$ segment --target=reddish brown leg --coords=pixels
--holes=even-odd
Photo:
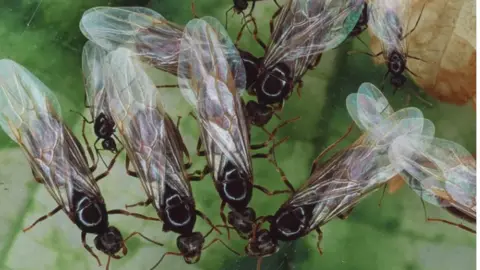
[[[112,159],[109,165],[108,166],[106,171],[94,178],[96,179],[93,179],[97,182],[102,179],[106,177],[110,172],[112,170],[116,160],[120,153],[122,152],[123,148],[119,151],[118,151]]]
[[[223,234],[218,230],[219,229],[215,227],[211,221],[205,214],[198,210],[195,210],[196,214],[207,222],[207,224],[208,224],[216,231],[220,234]]]
[[[319,227],[316,228],[317,235],[318,233],[317,238],[317,248],[320,255],[323,255],[323,251],[321,247],[320,246],[321,242],[323,238],[323,233]]]
[[[294,117],[296,118],[289,119],[281,123],[270,133],[267,130],[266,132],[270,134],[269,138],[264,142],[260,144],[251,145],[250,148],[251,150],[255,150],[263,148],[267,146],[268,146],[269,143],[275,139],[275,136],[278,131],[283,127],[290,123],[296,122],[296,121],[300,119],[300,117]]]
[[[89,169],[93,172],[95,170],[97,161],[96,163],[95,161],[94,154],[90,146],[87,138],[85,133],[86,123],[92,124],[93,122],[94,124],[94,120],[89,120],[84,116],[80,113],[72,110],[69,111],[75,113],[78,115],[83,118],[82,127],[82,137],[86,145],[87,151],[91,159],[93,166]],[[86,105],[86,97],[85,99],[85,107]]]
[[[136,213],[132,213],[125,210],[119,209],[113,209],[115,210],[110,210],[106,213],[109,214],[119,214],[128,216],[132,216],[141,219],[148,220],[161,221],[159,220],[161,219],[157,218],[150,217]]]
[[[351,208],[347,210],[342,213],[338,214],[337,217],[343,220],[347,219],[349,215],[350,215],[354,208]]]
[[[129,205],[125,205],[125,208],[129,208],[139,206],[147,206],[151,204],[153,202],[149,199],[148,199],[145,201],[140,202],[133,204]]]
[[[262,154],[256,154],[252,155],[252,158],[264,158],[274,165],[275,168],[280,175],[282,180],[284,183],[293,194],[295,191],[292,184],[289,182],[287,177],[283,170],[279,167],[274,157],[274,149],[280,144],[288,140],[289,137],[285,137],[277,143],[272,146],[268,154],[260,153]]]
[[[201,138],[199,138],[197,144],[196,150],[197,152],[197,156],[205,156],[206,154],[205,150],[201,150],[202,145],[202,141]]]
[[[101,266],[101,263],[98,257],[93,251],[91,247],[86,243],[86,232],[82,231],[81,234],[81,240],[84,247],[97,261],[98,265]]]
[[[134,232],[129,235],[129,236],[124,239],[124,242],[126,242],[134,236],[137,235],[141,237],[145,240],[152,243],[160,246],[165,246],[162,243],[158,242],[147,237],[141,233],[139,232]]]
[[[240,256],[240,253],[236,251],[230,247],[224,242],[220,239],[216,238],[214,239],[208,244],[203,247],[202,250],[205,250],[206,249],[216,242],[220,242],[224,246],[233,253],[237,255],[238,256]]]
[[[128,157],[128,156],[127,154],[126,161],[126,165],[125,163],[126,169],[126,171],[128,175],[138,178],[138,176],[137,172],[133,171],[132,172],[129,168],[130,161]]]
[[[29,230],[35,226],[37,224],[52,216],[62,209],[62,207],[60,206],[55,207],[52,211],[45,215],[39,218],[32,224],[26,228],[23,229],[23,232],[25,232]]]
[[[338,145],[338,143],[339,143],[347,137],[352,130],[354,125],[354,122],[352,122],[349,126],[346,132],[338,139],[332,144],[330,145],[324,150],[320,153],[314,161],[312,167],[312,173],[313,171],[319,162],[324,156],[327,153],[332,149]]]
[[[229,228],[230,228],[227,223],[227,219],[225,214],[224,212],[226,204],[226,202],[224,201],[222,201],[220,207],[220,215],[224,225],[227,231],[227,239],[230,240],[230,232]]]
[[[476,231],[464,225],[459,223],[455,223],[447,220],[434,218],[427,218],[427,221],[430,222],[440,222],[455,226],[472,233],[476,234]]]
[[[275,18],[279,15],[282,10],[282,7],[280,6],[278,6],[278,8],[270,20],[269,24],[270,30],[270,34],[273,34],[274,28],[274,22]]]
[[[259,185],[254,184],[253,187],[269,196],[277,195],[278,194],[282,194],[291,193],[291,190],[279,190],[271,191],[264,187]]]
[[[200,181],[204,179],[204,177],[210,173],[210,167],[207,165],[206,165],[203,170],[197,170],[192,173],[193,174],[189,174],[188,179],[191,181]]]
[[[165,253],[164,253],[157,263],[149,270],[152,270],[154,269],[163,261],[164,257],[170,255],[183,257],[183,254],[179,252],[167,252]]]

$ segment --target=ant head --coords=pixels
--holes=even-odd
[[[233,8],[236,13],[238,14],[247,9],[248,5],[248,2],[245,0],[233,0],[234,6]]]
[[[253,101],[249,101],[246,105],[246,109],[248,117],[250,124],[257,126],[262,126],[268,123],[272,117],[274,112],[273,109],[265,105],[257,103],[258,102]]]
[[[117,152],[117,148],[115,140],[111,137],[109,138],[107,138],[102,141],[102,146],[104,150],[107,150],[113,152],[111,153],[115,153]]]
[[[247,246],[245,247],[245,251],[248,256],[255,257],[264,257],[269,256],[275,253],[279,250],[278,241],[274,238],[271,235],[268,230],[262,229],[257,231],[255,237],[252,236],[249,240]]]
[[[252,208],[248,207],[249,208],[246,208],[242,211],[230,211],[228,214],[228,223],[233,226],[239,235],[244,239],[248,239],[252,231],[256,217],[256,213],[255,212]]]
[[[110,256],[114,255],[124,247],[123,237],[120,232],[116,227],[109,226],[106,231],[102,233],[97,235],[94,240],[95,247],[100,251]]]
[[[177,247],[184,257],[185,262],[188,264],[194,264],[200,260],[201,253],[205,240],[202,234],[198,232],[195,232],[189,235],[180,235],[177,239]]]

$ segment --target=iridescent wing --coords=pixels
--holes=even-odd
[[[314,216],[311,220],[310,228],[312,229],[327,222],[334,217],[355,205],[361,199],[397,174],[396,168],[389,163],[387,148],[397,137],[407,134],[416,134],[429,133],[433,125],[430,121],[418,118],[400,118],[408,116],[397,112],[391,116],[397,121],[389,123],[382,121],[373,129],[378,129],[382,132],[370,131],[376,134],[385,134],[384,138],[373,136],[369,133],[365,133],[351,146],[337,154],[323,165],[316,166],[309,179],[292,197],[286,204],[294,206],[313,205],[314,209]],[[384,132],[387,125],[390,129],[389,133]]]
[[[24,67],[11,60],[3,59],[0,63],[0,125],[10,138],[18,143],[26,156],[35,176],[40,177],[48,191],[55,200],[70,217],[74,208],[72,195],[75,190],[81,192],[90,197],[101,198],[101,194],[91,174],[83,148],[68,128],[63,124],[58,115],[60,107],[56,98],[50,89]]]
[[[86,102],[94,121],[100,113],[109,114],[107,95],[105,88],[105,80],[104,63],[108,52],[91,41],[87,41],[83,48],[82,57],[82,69],[85,81],[86,95]]]
[[[300,58],[310,57],[314,55],[318,55],[339,45],[346,39],[360,16],[363,6],[363,1],[355,0],[340,0],[336,1],[326,0],[288,0],[283,6],[280,14],[274,23],[273,32],[267,50],[265,57],[264,64],[267,68],[271,67],[281,62],[295,61]]]
[[[209,17],[191,20],[186,26],[181,46],[181,51],[179,64],[178,79],[181,91],[188,102],[195,108],[202,131],[202,138],[204,142],[212,141],[215,149],[208,154],[212,162],[214,155],[223,154],[232,162],[247,173],[251,173],[251,162],[249,152],[249,133],[243,109],[243,105],[240,95],[245,90],[246,76],[242,61],[239,54],[224,28],[216,19]],[[206,145],[207,152],[210,147]]]
[[[373,84],[365,82],[360,85],[357,93],[348,94],[346,101],[346,107],[352,119],[354,120],[358,127],[365,131],[370,129],[377,125],[381,120],[386,118],[393,114],[394,112],[388,101],[379,89]],[[421,118],[422,114],[417,117]]]
[[[184,171],[181,151],[179,151],[176,133],[172,129],[172,121],[164,111],[161,105],[157,103],[156,98],[157,89],[143,69],[133,53],[124,47],[109,53],[107,66],[111,87],[107,87],[108,93],[110,112],[117,126],[129,158],[140,179],[147,196],[154,202],[154,206],[158,209],[163,209],[164,196],[166,191],[166,185],[175,190],[181,195],[191,197],[191,190]]]
[[[80,22],[80,29],[85,36],[102,47],[108,50],[113,50],[119,47],[126,47],[132,49],[146,61],[150,63],[159,69],[166,71],[175,75],[177,71],[179,50],[180,43],[184,28],[168,21],[160,14],[150,9],[141,7],[96,7],[88,10],[84,13]]]
[[[368,4],[368,25],[370,30],[377,38],[381,40],[384,49],[384,53],[394,49],[401,52],[406,52],[406,46],[404,37],[413,25],[409,27],[411,11],[410,9],[411,5],[410,0],[395,1],[389,0],[370,0]]]
[[[406,177],[407,181],[414,191],[426,201],[437,206],[443,206],[454,205],[471,215],[476,213],[476,164],[475,160],[469,152],[462,146],[454,142],[429,136],[415,136],[411,135],[401,137],[394,142],[389,152],[390,159],[399,172],[403,173]]]

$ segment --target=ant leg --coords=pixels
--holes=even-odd
[[[256,23],[256,21],[254,17],[252,17],[250,21],[254,24],[253,35],[254,40],[262,47],[265,52],[267,50],[267,46],[266,45],[258,36],[258,27]]]
[[[141,214],[128,212],[128,211],[120,209],[113,209],[115,210],[111,210],[107,211],[107,214],[119,214],[128,216],[132,216],[137,218],[145,220],[149,220],[160,221],[160,219],[159,218],[149,217]]]
[[[116,160],[123,149],[120,150],[120,151],[116,153],[114,157],[112,159],[110,163],[107,167],[107,170],[101,174],[94,178],[95,182],[97,182],[107,176],[113,168],[114,165]]]
[[[179,85],[177,84],[173,84],[175,85],[156,85],[157,90],[158,89],[163,88],[179,88]]]
[[[381,204],[384,197],[387,186],[387,183],[386,183],[382,186],[384,186],[383,188],[381,197],[379,201],[378,206],[381,207]]]
[[[152,243],[160,246],[165,246],[162,243],[155,241],[149,238],[142,234],[143,233],[137,232],[136,231],[132,233],[124,239],[124,242],[126,242],[134,236],[137,235],[141,237],[145,240]]]
[[[367,52],[352,50],[354,51],[348,51],[347,54],[350,55],[361,53],[359,54],[365,54],[371,57],[377,57],[383,54],[383,51],[380,52],[376,54],[374,54]]]
[[[207,224],[211,226],[212,228],[220,234],[222,233],[218,230],[219,229],[215,227],[211,221],[205,214],[198,210],[195,210],[195,213],[207,222]]]
[[[81,240],[84,247],[97,261],[99,266],[101,266],[101,263],[98,257],[93,251],[91,247],[86,243],[86,232],[82,231],[81,234]]]
[[[62,209],[62,207],[60,206],[55,207],[52,211],[45,215],[37,219],[36,221],[26,228],[23,229],[23,232],[26,232],[31,229],[37,224],[54,215]]]
[[[274,3],[278,6],[276,7],[281,8],[282,6],[278,4],[277,0],[274,0]]]
[[[428,62],[420,58],[413,56],[407,54],[407,56],[406,54],[407,58],[411,58],[412,59],[421,61],[425,63],[429,63]]]
[[[82,129],[82,136],[86,145],[87,151],[91,159],[92,163],[95,164],[95,160],[93,152],[90,146],[87,138],[85,134],[86,123],[88,123],[90,124],[94,122],[93,120],[89,121],[81,114],[78,112],[70,110],[70,112],[72,112],[76,113],[82,117],[83,118]],[[95,169],[91,169],[91,171],[95,170]],[[96,167],[94,164],[95,167],[96,168]]]
[[[271,191],[264,187],[259,185],[254,184],[253,187],[260,191],[269,196],[271,196],[279,194],[291,193],[291,190],[279,190]]]
[[[210,173],[210,167],[207,165],[206,165],[203,170],[197,170],[193,172],[194,173],[188,175],[188,179],[191,181],[199,181],[203,180],[203,179],[206,175]]]
[[[457,223],[453,222],[443,219],[431,218],[427,218],[427,221],[430,222],[440,222],[455,226],[472,233],[476,234],[476,231],[460,223]]]
[[[252,158],[263,158],[268,159],[269,162],[272,163],[275,168],[280,175],[282,180],[284,183],[293,194],[295,191],[292,184],[289,181],[284,172],[278,165],[275,159],[274,154],[274,149],[279,145],[284,142],[288,140],[289,137],[285,137],[277,143],[273,145],[267,154],[261,153],[263,154],[256,154],[252,155]]]
[[[195,8],[195,4],[193,0],[191,3],[191,7],[192,13],[194,17],[195,18],[199,18],[199,17],[196,12]]]
[[[279,7],[277,2],[276,5],[277,3],[278,8],[272,16],[272,17],[269,22],[270,32],[270,34],[273,34],[274,30],[274,22],[275,18],[279,15],[282,10],[282,8],[280,5]]]
[[[408,33],[404,35],[401,39],[402,40],[406,38],[415,30],[418,25],[422,15],[427,2],[425,1],[422,8],[419,16],[414,26]]]
[[[321,152],[313,162],[312,167],[312,173],[313,171],[319,162],[324,156],[327,153],[332,149],[338,145],[338,143],[339,143],[347,137],[352,130],[354,125],[354,122],[352,122],[349,126],[346,132],[338,139],[332,144],[327,147],[326,149]]]
[[[206,154],[205,150],[200,150],[202,146],[202,142],[201,138],[199,138],[197,144],[196,150],[197,152],[197,156],[205,156]]]
[[[240,256],[240,253],[239,253],[231,248],[231,247],[228,246],[225,242],[218,238],[213,239],[209,244],[208,244],[203,247],[202,250],[205,250],[206,249],[216,242],[220,242],[224,246],[233,253],[237,255],[238,256]]]
[[[228,13],[235,8],[234,7],[233,5],[232,7],[228,9],[225,13],[225,29],[228,29]]]
[[[138,178],[138,173],[134,171],[129,170],[129,167],[130,161],[127,155],[126,160],[126,161],[125,165],[127,174],[134,177]]]
[[[280,129],[288,124],[295,122],[300,119],[300,117],[296,117],[287,120],[281,123],[276,127],[271,131],[273,132],[264,131],[271,135],[269,137],[264,143],[252,145],[250,147],[251,150],[257,150],[265,147],[268,146],[269,143],[275,139],[275,136],[276,134]]]
[[[323,251],[321,247],[320,246],[321,242],[323,238],[323,233],[320,228],[321,227],[318,227],[315,229],[318,235],[317,238],[317,248],[320,255],[323,255]]]
[[[152,270],[156,268],[163,260],[166,256],[170,255],[174,256],[178,256],[183,257],[184,255],[180,252],[165,252],[162,256],[157,262],[151,269]]]
[[[354,208],[353,207],[337,215],[337,217],[343,220],[347,219],[349,215],[350,215]]]
[[[139,206],[147,206],[151,204],[152,203],[151,199],[147,199],[146,201],[140,202],[133,204],[129,205],[125,205],[125,208],[129,208]]]
[[[228,225],[226,216],[224,212],[226,204],[226,202],[222,200],[220,207],[220,216],[227,231],[227,239],[230,240],[230,232],[229,228],[230,228]]]

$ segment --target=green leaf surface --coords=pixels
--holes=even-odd
[[[420,199],[406,186],[398,192],[385,195],[380,208],[381,190],[360,203],[347,220],[334,220],[323,227],[324,237],[322,244],[324,255],[320,257],[316,249],[316,237],[314,233],[294,242],[282,244],[280,252],[264,260],[262,270],[293,269],[380,269],[428,270],[473,269],[475,265],[475,237],[460,229],[443,224],[426,222]],[[0,57],[13,59],[28,68],[56,93],[63,109],[62,115],[77,135],[81,135],[81,119],[68,110],[83,111],[83,88],[81,68],[81,49],[85,41],[78,28],[78,22],[84,10],[95,5],[129,5],[144,4],[148,1],[108,0],[64,1],[45,0],[7,0],[0,11],[2,22],[0,26]],[[100,269],[93,258],[82,247],[79,230],[61,211],[23,234],[22,229],[57,206],[45,189],[32,179],[31,172],[21,151],[5,134],[0,133],[1,192],[0,201],[0,269]],[[346,55],[350,49],[367,50],[359,41],[348,41],[339,48],[324,54],[320,65],[304,77],[304,85],[300,98],[293,94],[281,115],[283,120],[301,115],[301,120],[287,126],[279,131],[278,137],[290,136],[289,140],[274,151],[279,164],[295,187],[300,186],[308,177],[313,159],[346,131],[351,121],[345,108],[345,97],[356,90],[362,82],[368,81],[380,86],[386,67],[374,65],[367,55]],[[165,251],[176,251],[176,234],[163,232],[161,222],[145,221],[130,217],[111,215],[109,222],[119,228],[125,237],[135,230],[166,245],[160,247],[135,237],[127,242],[129,250],[126,258],[111,261],[110,269],[150,269]],[[429,99],[435,106],[429,109],[413,97],[410,105],[419,107],[437,126],[437,136],[455,141],[465,146],[470,152],[475,152],[475,114],[470,105],[461,107],[440,103]],[[124,156],[120,156],[110,175],[99,183],[109,209],[124,209],[124,205],[146,200],[138,179],[125,175]],[[205,251],[198,265],[186,265],[181,257],[168,256],[158,269],[255,269],[256,259],[235,256],[218,243]],[[187,115],[190,110],[177,89],[161,90],[161,98],[171,117],[182,116],[181,131],[188,148],[192,154],[195,169],[203,168],[205,160],[194,155],[198,134],[195,121]],[[220,201],[209,176],[203,181],[192,184],[198,209],[203,212],[217,225],[221,222],[219,213]],[[170,0],[154,0],[148,4],[170,20],[183,24],[193,17],[189,3]],[[254,160],[255,182],[271,189],[283,189],[284,185],[275,169],[265,160]],[[272,1],[263,1],[256,4],[255,14],[259,27],[259,38],[267,42],[269,35],[269,20],[276,8]],[[286,200],[286,196],[269,197],[255,191],[252,206],[260,216],[271,214]],[[230,0],[216,1],[196,1],[196,14],[215,16],[223,22],[226,10],[233,4]],[[410,81],[405,88],[394,95],[387,84],[385,90],[386,96],[396,109],[403,107],[407,92],[420,90]],[[261,55],[262,49],[246,31],[240,45],[256,55]],[[235,40],[240,24],[240,16],[228,16],[229,32]],[[444,210],[427,205],[428,216],[456,220]],[[231,241],[221,236],[232,248],[243,252],[246,242],[233,234]],[[168,84],[175,81],[173,77],[151,70],[154,80],[160,84]],[[267,138],[261,130],[252,129],[252,142],[259,143]],[[339,147],[348,145],[358,137],[359,133],[356,129]],[[157,216],[151,207],[130,210],[152,216]],[[195,230],[205,233],[210,228],[199,218]],[[91,129],[86,129],[90,144],[95,140]],[[281,120],[273,120],[268,129],[274,128]],[[93,246],[93,236],[88,236],[87,243]],[[101,262],[106,265],[106,256],[100,255]],[[104,168],[98,168],[95,174],[103,172]],[[368,35],[361,37],[368,42]]]

